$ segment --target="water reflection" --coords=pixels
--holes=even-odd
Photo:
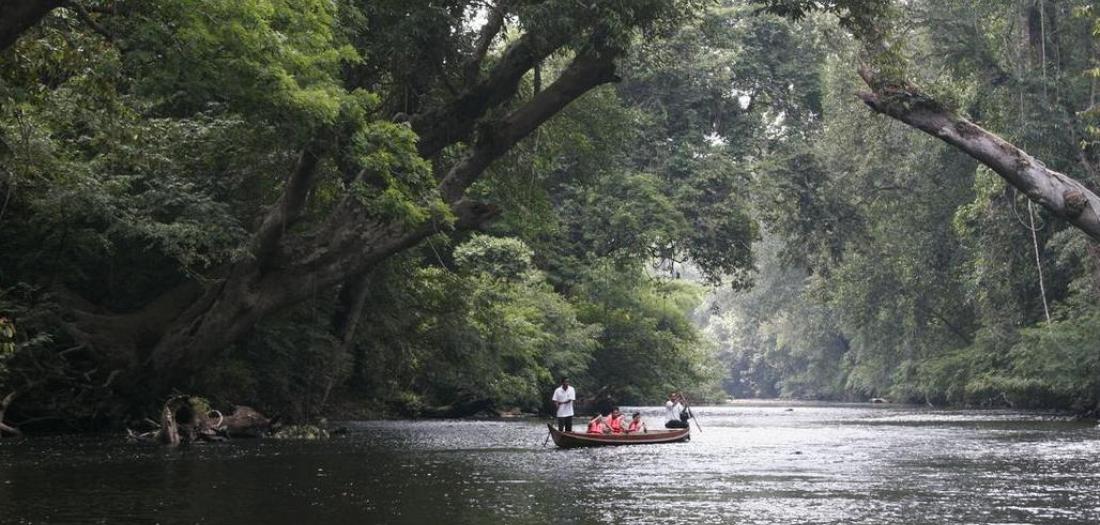
[[[112,438],[64,438],[0,443],[0,523],[646,523],[1018,523],[1100,523],[1100,432],[1093,425],[1071,422],[1040,413],[956,411],[858,405],[743,405],[695,409],[703,426],[689,443],[620,448],[564,450],[542,447],[546,433],[540,421],[367,422],[350,424],[350,435],[321,443],[247,442],[175,451],[127,446]],[[641,409],[655,423],[658,409]]]

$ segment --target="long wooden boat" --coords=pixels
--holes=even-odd
[[[550,434],[557,447],[566,448],[632,445],[670,443],[686,441],[690,439],[690,429],[657,430],[646,432],[638,432],[627,434],[595,434],[571,432],[561,432],[556,429],[553,424],[548,424]]]

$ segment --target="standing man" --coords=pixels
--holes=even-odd
[[[688,428],[687,415],[680,401],[679,393],[673,392],[669,394],[668,399],[665,404],[665,418],[666,420],[665,427],[671,429]]]
[[[552,401],[556,409],[557,427],[559,431],[572,432],[572,420],[574,413],[573,403],[576,398],[575,389],[569,385],[569,381],[567,377],[561,377],[561,386],[555,390],[552,397]]]

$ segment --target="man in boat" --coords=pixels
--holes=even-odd
[[[612,408],[612,410],[607,423],[612,434],[623,434],[625,429],[624,425],[625,417],[621,412],[618,406]]]
[[[552,396],[552,401],[555,407],[557,422],[557,428],[559,432],[572,432],[572,419],[574,415],[573,403],[576,398],[576,393],[574,388],[570,385],[567,377],[562,377],[560,386],[554,392]]]
[[[632,419],[625,433],[648,432],[645,424],[641,417],[641,413],[635,411],[632,415]]]
[[[688,419],[689,415],[685,410],[678,393],[673,392],[669,394],[668,399],[665,404],[665,418],[666,420],[665,427],[672,429],[689,428]]]

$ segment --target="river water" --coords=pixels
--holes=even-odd
[[[428,524],[555,523],[920,524],[924,523],[1049,524],[1100,523],[1100,427],[1039,413],[1012,411],[950,411],[896,406],[748,403],[695,409],[703,430],[694,429],[689,443],[616,448],[560,450],[544,445],[545,425],[535,420],[349,422],[350,433],[324,442],[246,441],[176,450],[126,445],[119,437],[67,437],[0,441],[0,523],[393,523]],[[659,419],[657,408],[641,409],[652,423]]]

